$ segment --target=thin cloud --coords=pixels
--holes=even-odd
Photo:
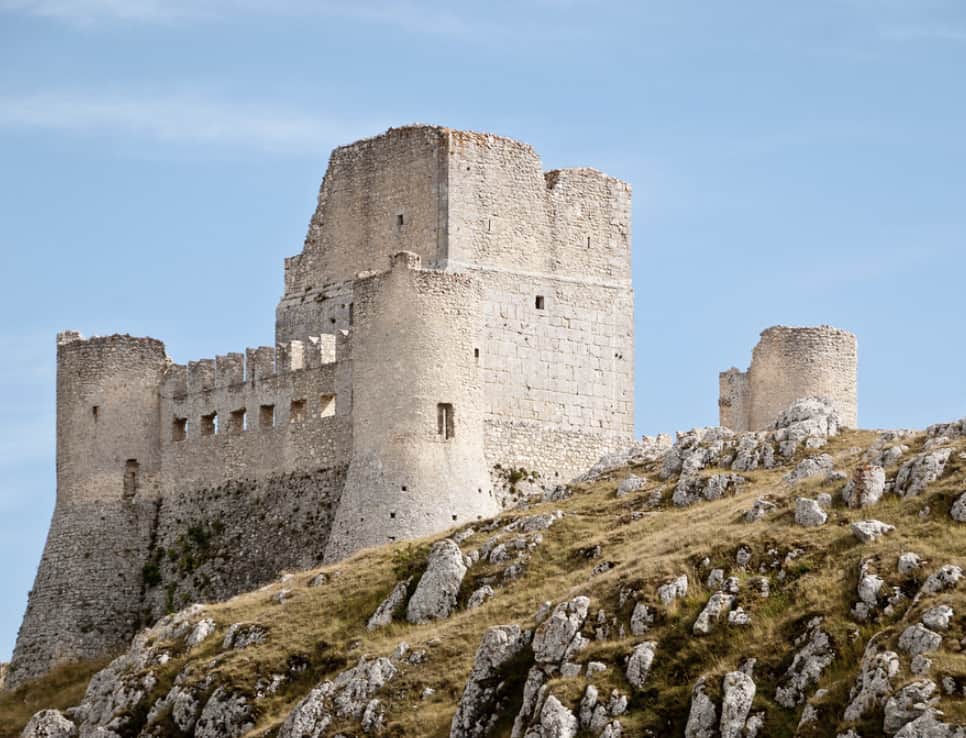
[[[125,97],[53,92],[22,96],[0,97],[0,127],[33,130],[44,130],[86,135],[121,134],[164,142],[253,147],[268,151],[297,153],[325,151],[334,144],[357,137],[360,127],[357,123],[345,124],[321,116],[264,105],[245,105],[207,100],[196,96]]]
[[[953,26],[902,26],[885,28],[880,31],[880,37],[885,40],[903,42],[930,41],[940,41],[960,43],[966,43],[966,28]]]

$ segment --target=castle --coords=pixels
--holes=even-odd
[[[5,685],[12,688],[62,662],[105,655],[125,643],[139,627],[191,602],[222,599],[258,587],[288,569],[303,569],[344,557],[361,548],[424,535],[498,513],[503,490],[522,475],[549,485],[566,482],[633,438],[633,293],[631,285],[630,186],[591,168],[544,171],[533,148],[511,139],[432,126],[410,125],[333,151],[301,254],[285,260],[285,291],[277,307],[275,345],[175,365],[159,340],[122,335],[88,338],[66,331],[57,340],[57,501],[48,537]],[[833,329],[773,329],[765,332],[747,375],[732,369],[721,377],[721,423],[737,430],[764,428],[790,401],[807,394],[832,394],[847,425],[855,422],[855,337]]]

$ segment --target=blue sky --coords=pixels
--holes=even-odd
[[[419,121],[504,134],[527,141],[541,153],[546,168],[593,165],[634,185],[634,265],[636,296],[637,430],[650,433],[716,423],[717,371],[747,364],[759,331],[772,324],[834,324],[857,332],[860,343],[860,423],[868,427],[916,427],[966,414],[964,307],[966,263],[966,5],[959,0],[663,1],[502,0],[480,3],[362,0],[0,0],[0,347],[0,661],[9,658],[54,502],[54,337],[61,329],[160,337],[178,362],[272,342],[274,306],[282,290],[282,258],[299,252],[330,148],[396,125]]]

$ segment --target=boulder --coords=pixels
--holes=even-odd
[[[942,644],[942,636],[930,630],[920,623],[916,623],[903,631],[898,640],[898,648],[912,656],[929,653],[938,650]]]
[[[834,460],[829,454],[823,454],[819,456],[809,457],[803,460],[790,472],[783,477],[783,481],[787,483],[794,484],[803,480],[822,474],[827,474],[833,470],[834,466]]]
[[[882,536],[894,531],[896,527],[874,519],[869,519],[855,522],[851,524],[850,529],[856,539],[863,543],[868,543],[873,542]]]
[[[19,738],[75,738],[78,734],[77,728],[74,723],[57,710],[53,709],[48,709],[36,713],[29,721],[21,733]]]
[[[389,625],[405,606],[412,579],[411,577],[403,581],[398,582],[369,619],[367,623],[367,630],[375,630]]]
[[[899,671],[900,664],[898,655],[894,651],[880,650],[875,641],[870,641],[865,650],[856,681],[850,693],[850,701],[844,713],[844,721],[849,722],[857,722],[871,711],[884,705],[893,690],[892,680]]]
[[[468,610],[478,608],[496,593],[490,585],[482,585],[471,594],[467,601],[466,608]]]
[[[267,637],[267,631],[263,626],[255,624],[237,623],[230,626],[227,631],[222,643],[222,650],[228,650],[232,649],[238,650],[263,643]]]
[[[616,496],[620,498],[641,490],[646,486],[647,482],[646,478],[636,476],[632,474],[620,482],[616,490]]]
[[[218,687],[212,694],[198,718],[194,732],[195,738],[236,738],[251,730],[254,726],[251,708],[245,695],[235,693],[225,687]]]
[[[950,564],[946,564],[933,574],[928,577],[920,589],[919,596],[933,594],[955,588],[962,577],[963,573],[961,567]]]
[[[762,496],[756,499],[752,506],[745,514],[744,518],[746,522],[755,522],[769,515],[777,508],[777,504],[766,497]]]
[[[448,617],[456,607],[458,593],[467,570],[459,546],[451,539],[445,539],[434,544],[429,553],[427,567],[407,605],[407,621],[413,624],[420,624]]]
[[[526,734],[526,738],[576,738],[578,727],[577,719],[571,711],[559,702],[555,696],[551,695],[546,698],[540,712],[539,723],[531,727]]]
[[[190,648],[198,645],[214,633],[216,626],[215,621],[210,618],[205,618],[197,623],[189,635],[186,640],[186,645]]]
[[[901,466],[897,475],[895,485],[895,491],[903,497],[908,497],[918,495],[925,489],[927,485],[940,477],[951,454],[951,448],[941,448],[919,454]]]
[[[587,618],[590,599],[579,595],[568,602],[560,603],[549,617],[537,627],[533,639],[533,650],[535,659],[538,664],[560,664],[584,646],[584,639],[579,633]]]
[[[725,675],[723,682],[723,690],[721,710],[720,731],[721,738],[742,738],[745,733],[745,725],[750,712],[756,691],[756,686],[751,676],[741,671],[733,671]]]
[[[901,576],[908,576],[918,571],[922,563],[921,558],[918,554],[911,552],[906,552],[899,556],[897,564],[897,570]]]
[[[450,738],[481,738],[488,735],[500,714],[500,705],[506,697],[505,671],[528,644],[530,634],[516,625],[493,626],[484,633],[476,653],[470,674],[451,724]]]
[[[922,716],[928,708],[935,705],[939,700],[938,695],[933,696],[937,689],[937,685],[932,680],[924,680],[911,683],[901,688],[887,700],[884,711],[883,731],[887,736],[891,736],[898,732],[902,727]]]
[[[682,575],[669,582],[658,587],[657,593],[659,600],[666,606],[671,604],[674,600],[686,597],[688,590],[688,579],[687,575]]]
[[[653,641],[647,641],[636,646],[628,659],[626,673],[627,680],[635,689],[642,690],[645,684],[654,660],[657,643]]]
[[[817,527],[825,524],[828,518],[828,514],[824,511],[818,501],[810,498],[801,497],[796,499],[795,518],[795,522],[799,525],[806,527]]]
[[[720,591],[712,595],[704,608],[696,620],[692,628],[692,632],[697,635],[706,635],[710,633],[713,626],[724,614],[730,611],[735,601],[735,597],[733,595]]]
[[[812,618],[806,626],[806,631],[795,640],[794,645],[800,647],[781,680],[780,686],[776,690],[775,700],[779,705],[791,709],[804,702],[808,692],[819,680],[823,671],[835,660],[835,651],[829,635],[821,628],[822,618]]]
[[[706,693],[706,681],[703,676],[697,681],[692,689],[689,714],[685,729],[685,738],[714,738],[717,723],[717,712],[714,703]]]
[[[879,502],[885,490],[886,476],[882,466],[870,464],[858,467],[842,492],[843,499],[848,507],[856,509],[872,506]]]
[[[953,725],[939,721],[943,714],[937,710],[929,708],[921,716],[905,725],[895,734],[895,738],[966,738],[966,727]]]
[[[643,635],[654,621],[654,616],[649,610],[648,606],[643,602],[638,602],[635,606],[630,619],[630,628],[632,635],[639,636]]]
[[[950,514],[953,520],[962,523],[966,523],[966,492],[964,492],[958,496],[951,507]]]
[[[939,630],[944,631],[948,629],[954,614],[953,609],[947,605],[940,605],[927,610],[922,616],[921,621],[927,627],[933,630]]]

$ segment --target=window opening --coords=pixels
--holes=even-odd
[[[241,433],[247,430],[247,415],[245,407],[231,412],[229,432],[234,434]]]
[[[187,427],[188,423],[186,418],[174,417],[172,425],[172,441],[183,441],[187,435]]]
[[[261,405],[259,409],[259,424],[261,429],[266,430],[273,428],[275,424],[275,405]]]
[[[449,440],[455,436],[455,431],[454,412],[453,405],[449,403],[439,403],[437,407],[438,435],[442,436],[445,440]]]
[[[538,295],[535,299],[535,306],[537,310],[543,310],[545,306],[545,299],[543,295]]]
[[[304,421],[305,413],[305,399],[300,399],[298,400],[293,400],[290,405],[290,423],[300,423]]]
[[[132,497],[136,494],[138,486],[138,477],[139,465],[136,459],[128,459],[125,464],[125,468],[123,484],[123,492],[125,497]]]
[[[335,415],[335,395],[323,394],[320,398],[320,417],[329,417]]]
[[[98,421],[99,415],[99,407],[98,405],[94,405],[93,407],[92,405],[92,416],[95,423]]]
[[[404,226],[405,224],[404,214],[400,212],[397,216],[397,226],[400,227]]]
[[[218,431],[218,419],[217,412],[213,412],[209,414],[201,416],[201,434],[204,436],[216,435]]]

